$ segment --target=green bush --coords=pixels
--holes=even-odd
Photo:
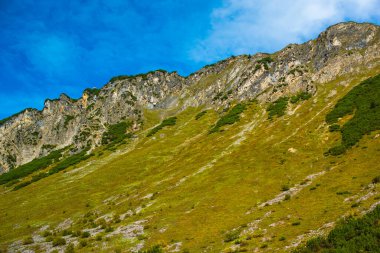
[[[53,168],[48,171],[48,173],[41,173],[35,176],[34,175],[30,181],[28,181],[24,182],[17,185],[13,188],[14,191],[22,188],[32,183],[42,179],[48,176],[59,172],[82,161],[87,159],[93,155],[94,154],[86,155],[87,150],[89,149],[86,149],[77,154],[75,154],[64,159],[57,163]]]
[[[146,250],[140,251],[138,252],[140,253],[163,253],[162,247],[160,245],[156,245]]]
[[[58,237],[54,239],[52,243],[53,247],[65,245],[66,244],[66,240],[65,239],[61,237]]]
[[[285,112],[287,108],[289,98],[287,97],[282,97],[271,103],[267,108],[268,114],[268,118],[271,119],[276,116],[279,117],[285,115]]]
[[[87,231],[81,233],[81,238],[86,238],[90,237],[91,234]]]
[[[376,184],[380,183],[380,176],[375,176],[377,177],[373,178],[372,183],[375,184]]]
[[[64,253],[74,253],[75,252],[74,247],[74,245],[75,244],[72,243],[68,244],[68,245],[65,250]]]
[[[126,133],[127,129],[131,127],[132,126],[132,122],[121,122],[119,123],[108,126],[107,130],[103,135],[102,140],[102,144],[117,143],[121,142],[126,138],[130,138],[132,134],[128,134]]]
[[[0,175],[0,184],[5,184],[11,181],[22,178],[29,175],[38,170],[44,169],[60,159],[62,155],[62,153],[61,155],[62,150],[55,150],[57,151],[53,151],[48,155],[44,157],[35,159],[32,161],[9,171],[9,172]]]
[[[203,111],[199,113],[195,116],[195,119],[198,120],[207,113],[206,109],[205,111]]]
[[[311,93],[305,92],[304,91],[299,93],[298,94],[291,97],[290,100],[291,103],[294,104],[300,101],[308,100],[313,95],[309,94]]]
[[[162,121],[162,123],[154,128],[150,130],[151,131],[147,134],[147,138],[148,137],[152,136],[162,129],[167,126],[174,126],[176,123],[177,118],[175,117],[171,117],[169,118],[168,118]]]
[[[28,245],[34,243],[34,241],[32,237],[28,237],[23,240],[23,245]]]
[[[66,158],[61,161],[51,169],[50,169],[48,173],[51,175],[63,170],[69,167],[77,164],[81,162],[82,161],[86,160],[92,156],[93,154],[86,155],[88,154],[86,154],[88,150],[87,148],[79,153],[72,155]]]
[[[240,232],[239,230],[232,230],[234,231],[230,231],[226,233],[225,237],[224,242],[230,242],[235,240],[239,238]]]
[[[379,252],[380,246],[380,229],[380,206],[377,206],[373,211],[358,219],[354,219],[353,217],[349,217],[341,222],[329,233],[327,237],[319,237],[309,240],[306,245],[295,250],[296,253],[323,252]]]
[[[232,109],[228,111],[228,113],[220,118],[214,126],[210,129],[209,134],[220,131],[220,128],[223,126],[227,125],[231,125],[240,120],[240,114],[246,109],[246,105],[242,104],[236,104]]]
[[[84,90],[84,93],[86,93],[90,95],[97,96],[98,96],[101,90],[96,88],[88,88]]]
[[[335,132],[340,131],[340,125],[338,124],[333,124],[329,126],[329,131],[331,132]]]
[[[333,124],[337,122],[339,118],[341,118],[347,115],[352,115],[354,116],[341,127],[342,140],[340,145],[329,150],[327,154],[336,155],[344,153],[349,148],[357,144],[364,135],[380,129],[380,74],[364,81],[355,87],[341,99],[337,103],[331,112],[326,115],[326,122],[329,124]]]

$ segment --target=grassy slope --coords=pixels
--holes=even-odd
[[[69,217],[75,222],[88,211],[97,210],[104,214],[119,214],[145,206],[141,212],[113,226],[128,224],[138,220],[146,219],[146,245],[153,245],[158,243],[169,244],[180,241],[191,252],[213,252],[238,246],[234,242],[224,243],[225,234],[235,228],[249,231],[252,222],[257,221],[259,229],[239,236],[244,242],[240,248],[261,250],[271,252],[277,249],[281,251],[287,246],[312,236],[308,231],[315,230],[349,213],[357,213],[363,208],[369,207],[380,196],[377,192],[361,203],[358,207],[352,208],[352,201],[344,201],[345,197],[368,194],[365,188],[379,172],[379,138],[374,139],[376,132],[360,141],[359,145],[340,157],[324,157],[322,153],[339,141],[339,135],[328,131],[324,118],[336,101],[358,82],[357,78],[347,87],[336,85],[339,80],[319,87],[317,95],[306,101],[292,114],[269,122],[264,108],[253,104],[247,106],[238,123],[223,127],[226,131],[208,135],[209,128],[220,118],[216,112],[210,111],[197,121],[193,118],[203,108],[190,108],[177,115],[177,124],[159,131],[154,137],[145,138],[148,129],[140,133],[140,138],[122,147],[114,154],[107,151],[100,157],[94,157],[73,169],[53,175],[15,192],[2,187],[0,193],[0,244],[4,246],[17,239],[21,239],[47,224],[53,227]],[[257,207],[262,203],[280,194],[283,185],[292,186],[301,182],[309,175],[322,171],[326,172],[290,199],[270,206]],[[135,243],[112,237],[102,248],[106,252],[118,248],[127,249]],[[149,117],[151,127],[160,122],[159,117],[151,113]],[[86,252],[100,242],[92,241],[89,246],[77,250]],[[332,89],[337,89],[339,97],[327,98]],[[336,195],[340,191],[350,191],[350,195]],[[74,229],[83,229],[84,225],[75,223]],[[157,193],[151,198],[142,198],[151,193]],[[299,221],[301,225],[293,226],[294,221]],[[287,239],[280,241],[281,235]],[[309,189],[318,185],[314,191]],[[111,197],[113,201],[104,201]],[[292,147],[296,152],[289,152]]]

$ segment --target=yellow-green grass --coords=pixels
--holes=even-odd
[[[169,113],[160,111],[145,111],[146,120],[145,129],[138,134],[138,138],[120,146],[116,152],[105,151],[103,155],[94,157],[66,171],[50,176],[17,191],[3,187],[0,193],[0,243],[4,248],[12,242],[30,235],[40,227],[48,224],[52,228],[69,217],[74,221],[73,229],[78,230],[85,228],[79,221],[86,212],[96,210],[103,214],[120,214],[145,206],[141,212],[113,225],[115,227],[146,219],[146,245],[169,244],[178,241],[191,252],[217,252],[230,247],[234,242],[224,243],[226,233],[241,226],[243,230],[259,217],[263,219],[258,225],[261,230],[252,233],[255,238],[245,239],[248,234],[240,237],[249,244],[241,247],[271,252],[276,249],[281,251],[299,236],[310,230],[315,230],[350,213],[356,213],[374,203],[377,195],[372,196],[357,207],[352,208],[352,201],[343,202],[346,197],[368,193],[364,189],[380,171],[378,162],[380,138],[375,138],[377,133],[367,136],[354,148],[342,157],[326,157],[322,154],[341,139],[338,133],[330,133],[324,121],[325,115],[340,98],[365,75],[349,77],[351,81],[348,86],[338,85],[344,78],[319,86],[316,94],[310,99],[291,106],[290,111],[299,106],[293,115],[289,115],[270,121],[265,113],[265,105],[249,104],[237,123],[222,128],[222,132],[208,134],[209,129],[220,117],[218,112],[211,110],[197,121],[194,116],[204,108],[190,108],[176,115],[178,119],[176,126],[166,127],[151,137],[145,137],[147,132],[164,118],[175,115],[175,110]],[[291,187],[302,182],[307,176],[322,171],[326,172],[287,201],[260,208],[260,204],[280,194],[283,185]],[[115,237],[103,242],[91,241],[91,245],[76,250],[83,253],[104,242],[107,246],[99,249],[105,252],[118,248],[126,251],[138,240],[130,241]],[[332,89],[337,90],[338,96],[327,98]],[[349,191],[351,195],[336,195],[340,191]],[[284,223],[274,227],[268,225],[279,221]],[[365,76],[375,75],[380,70],[374,70]],[[151,193],[156,193],[152,198],[142,198]],[[262,218],[268,211],[272,212],[268,217]],[[300,224],[295,227],[292,223],[299,220]],[[309,188],[320,184],[314,191]],[[287,238],[280,242],[281,235]],[[261,232],[263,237],[255,236]],[[267,248],[259,248],[265,244]]]

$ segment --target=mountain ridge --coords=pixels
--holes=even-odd
[[[120,76],[113,79],[100,89],[85,89],[81,98],[73,99],[62,93],[58,99],[47,99],[44,103],[44,107],[41,111],[29,108],[2,121],[0,125],[0,132],[4,137],[0,139],[2,146],[7,148],[0,149],[0,168],[5,171],[47,154],[52,151],[43,149],[43,145],[56,146],[53,150],[73,145],[76,149],[80,150],[90,145],[92,149],[101,145],[101,136],[107,129],[106,125],[112,125],[126,118],[133,121],[133,129],[138,130],[143,123],[142,109],[167,109],[182,105],[179,111],[191,106],[198,106],[204,104],[213,107],[226,107],[234,100],[240,101],[257,97],[262,102],[270,102],[285,94],[293,94],[299,91],[315,92],[314,82],[322,83],[351,70],[355,64],[351,62],[360,58],[352,52],[356,59],[336,59],[335,65],[347,62],[347,66],[337,66],[324,72],[320,70],[325,63],[339,56],[337,51],[342,50],[348,52],[371,47],[371,43],[378,43],[379,33],[379,27],[373,24],[348,22],[334,25],[328,28],[315,39],[301,44],[291,44],[276,53],[270,54],[260,53],[250,56],[245,55],[228,58],[211,65],[206,66],[186,77],[182,77],[175,72],[168,72],[160,70],[132,76]],[[104,106],[110,110],[96,111],[90,107],[96,105],[99,97],[105,97]],[[87,128],[97,131],[96,136],[92,136],[89,143],[81,141]],[[12,135],[7,129],[17,127],[21,129],[24,137]],[[277,84],[281,87],[273,87],[276,92],[264,92]],[[73,128],[72,120],[80,125],[74,129],[65,129],[68,127]],[[33,133],[38,137],[22,141]],[[119,112],[111,111],[110,107],[118,108]],[[39,127],[37,122],[43,122],[44,127]],[[377,57],[375,48],[371,57]],[[213,79],[222,73],[225,77]],[[98,121],[93,121],[98,113]],[[58,132],[54,133],[54,128],[59,128]],[[306,72],[313,72],[312,77]],[[44,139],[42,135],[51,137]],[[125,102],[119,96],[124,96]],[[94,130],[90,125],[96,125]],[[363,60],[369,62],[371,58]],[[208,87],[207,81],[212,85]],[[325,52],[324,56],[319,52]],[[55,141],[54,135],[58,137]],[[123,105],[119,103],[129,103]]]
[[[374,210],[372,224],[376,225],[380,195],[379,186],[380,94],[379,27],[366,24],[344,23],[333,27],[314,40],[298,45],[292,45],[272,55],[238,56],[208,67],[190,77],[188,83],[173,73],[156,72],[131,79],[119,77],[100,90],[88,89],[80,100],[73,101],[63,94],[60,100],[46,101],[46,110],[40,114],[30,110],[30,116],[7,128],[7,134],[17,133],[11,140],[20,142],[30,140],[30,149],[42,149],[48,154],[0,175],[0,252],[161,252],[292,252],[302,246],[333,247],[335,242],[342,247],[339,220],[352,216],[361,217]],[[354,248],[370,246],[376,248],[379,243],[363,239],[360,232],[352,234],[362,242]],[[69,146],[52,146],[52,140],[68,141]],[[337,236],[324,239],[314,237],[327,235],[330,231]],[[372,238],[376,238],[375,228],[371,229]],[[353,228],[350,222],[344,228]],[[97,140],[98,146],[91,144]]]

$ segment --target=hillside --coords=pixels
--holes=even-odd
[[[341,218],[351,215],[360,217],[379,205],[380,105],[380,28],[375,25],[348,22],[330,27],[317,38],[301,45],[290,45],[277,53],[233,57],[204,68],[188,77],[160,70],[141,75],[115,77],[101,89],[86,89],[81,99],[74,100],[63,94],[58,100],[47,100],[42,111],[28,109],[0,123],[0,164],[4,172],[0,177],[0,249],[6,252],[92,252],[137,252],[143,250],[170,252],[285,252],[294,250],[313,237],[327,234]]]

